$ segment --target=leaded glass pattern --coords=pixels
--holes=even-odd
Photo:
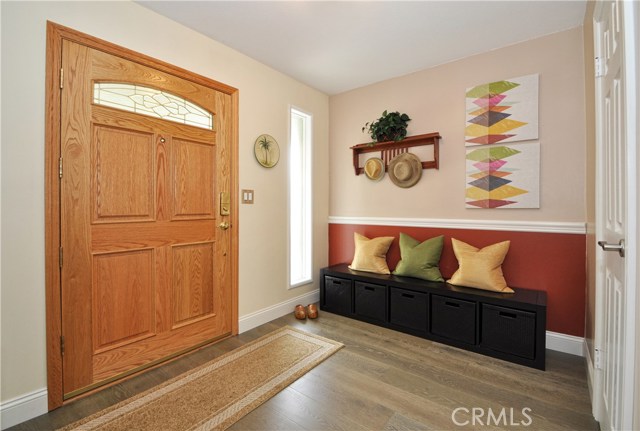
[[[213,114],[199,106],[183,98],[167,92],[148,87],[126,83],[118,83],[100,82],[94,84],[94,103],[127,111],[159,118],[206,129],[213,130]]]

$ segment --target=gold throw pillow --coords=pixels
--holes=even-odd
[[[358,233],[354,233],[355,251],[353,260],[349,268],[353,270],[363,271],[384,274],[390,274],[386,259],[386,253],[395,237],[379,237],[370,239]]]
[[[503,275],[501,266],[509,249],[510,241],[506,241],[487,246],[481,249],[479,249],[456,239],[452,238],[452,242],[453,250],[459,264],[459,268],[447,282],[454,285],[469,287],[492,291],[507,293],[513,293],[514,291],[508,287]]]

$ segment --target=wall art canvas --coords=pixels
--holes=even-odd
[[[466,90],[466,123],[465,134],[466,146],[483,145],[529,140],[534,140],[538,138],[538,97],[539,77],[538,73],[520,77],[479,85]]]
[[[476,147],[466,147],[466,208],[539,208],[540,142]]]

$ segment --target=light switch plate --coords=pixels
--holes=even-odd
[[[244,204],[253,204],[254,202],[254,190],[250,189],[243,189],[241,192],[241,202]]]

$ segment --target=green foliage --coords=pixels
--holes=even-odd
[[[378,142],[391,141],[399,141],[405,138],[407,133],[407,126],[409,121],[412,121],[406,113],[400,114],[398,111],[389,113],[385,110],[380,118],[375,121],[366,123],[362,128],[362,132],[367,132],[373,140]]]

